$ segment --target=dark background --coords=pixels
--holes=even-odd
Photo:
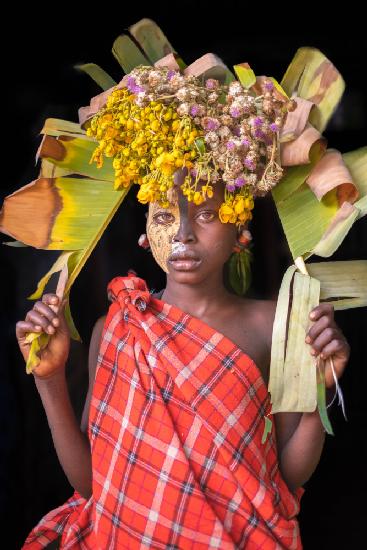
[[[366,63],[367,44],[364,31],[358,28],[359,17],[357,10],[344,12],[337,23],[321,22],[319,13],[303,13],[301,5],[270,8],[259,3],[246,4],[230,1],[216,7],[199,1],[183,3],[125,4],[86,5],[85,13],[75,14],[76,4],[60,4],[45,8],[38,5],[27,11],[14,9],[3,21],[3,88],[6,93],[2,114],[3,142],[1,164],[3,173],[0,190],[0,199],[36,178],[38,171],[33,160],[40,141],[39,132],[46,117],[54,117],[77,121],[77,107],[85,104],[100,91],[88,77],[75,71],[72,65],[93,61],[100,65],[118,81],[122,74],[110,51],[114,39],[127,27],[145,16],[156,20],[185,61],[190,63],[206,52],[216,52],[228,65],[248,61],[257,74],[268,74],[279,80],[299,46],[313,46],[322,50],[334,63],[346,80],[347,88],[342,101],[325,134],[331,146],[345,152],[365,145],[367,128]],[[19,548],[27,533],[45,513],[64,502],[73,493],[57,460],[44,413],[32,377],[25,374],[24,364],[16,344],[14,326],[33,305],[26,299],[59,253],[24,248],[18,249],[0,246],[1,299],[0,320],[0,517],[4,523],[7,548]],[[338,312],[337,319],[352,347],[351,360],[342,380],[348,419],[346,423],[336,405],[330,414],[336,437],[327,436],[324,453],[317,470],[306,486],[300,517],[304,548],[359,548],[365,539],[366,503],[366,352],[367,308]],[[164,287],[164,278],[149,254],[137,246],[137,239],[144,230],[144,210],[131,193],[112,221],[72,289],[71,302],[73,316],[84,343],[73,343],[68,366],[68,378],[76,414],[81,415],[87,384],[87,355],[91,330],[97,318],[107,311],[106,285],[114,276],[124,275],[130,266],[156,290]],[[253,296],[275,299],[284,271],[291,261],[276,212],[270,199],[262,199],[257,205],[251,229],[254,236]],[[356,223],[332,259],[367,259],[367,218]],[[1,234],[3,242],[11,239]],[[287,15],[291,24],[283,22]]]

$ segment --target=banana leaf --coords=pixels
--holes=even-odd
[[[110,88],[115,86],[117,83],[113,80],[111,76],[99,66],[93,63],[86,63],[88,64],[76,65],[75,68],[89,75],[104,91]]]
[[[281,82],[281,86],[290,97],[293,94],[310,101],[314,103],[316,107],[312,110],[309,121],[312,125],[322,133],[326,127],[329,120],[340,101],[345,87],[344,80],[333,64],[318,50],[314,48],[300,48],[296,53],[285,74]]]
[[[51,118],[45,119],[44,125],[40,133],[56,137],[63,136],[77,138],[81,138],[92,142],[96,144],[97,142],[93,137],[87,136],[86,132],[81,128],[80,124],[68,121],[61,119]]]
[[[291,252],[294,259],[300,256],[307,258],[313,254],[317,254],[324,257],[330,256],[339,246],[355,221],[366,213],[367,180],[367,147],[342,155],[351,174],[353,181],[359,192],[360,199],[352,205],[346,202],[339,206],[337,188],[326,193],[319,201],[314,193],[305,182],[312,169],[317,163],[317,158],[307,165],[288,168],[280,183],[273,189],[272,193]]]
[[[357,260],[353,261],[320,262],[306,264],[310,276],[320,280],[320,301],[326,301],[334,306],[334,309],[338,310],[356,307],[367,306],[367,260]]]
[[[176,53],[174,49],[161,29],[155,22],[147,18],[145,18],[128,28],[131,35],[136,41],[149,60],[149,64],[153,64],[167,55],[171,53]],[[185,68],[181,64],[183,63],[181,59],[179,63],[180,68]]]
[[[18,240],[36,248],[51,250],[75,250],[88,248],[94,242],[101,228],[105,228],[111,219],[115,211],[126,195],[128,189],[115,190],[110,182],[81,178],[40,179],[25,186],[6,198],[0,214],[0,230]]]
[[[296,266],[291,266],[284,276],[279,293],[273,328],[269,388],[271,394],[272,412],[312,412],[317,404],[322,422],[327,432],[332,434],[332,429],[327,416],[325,398],[325,384],[323,371],[324,365],[320,365],[316,368],[314,360],[310,354],[310,349],[304,340],[310,323],[308,314],[318,303],[326,301],[338,309],[367,306],[367,260],[356,261],[323,262],[309,263],[304,266],[309,275],[296,272]]]
[[[126,74],[130,73],[134,68],[140,65],[148,66],[152,64],[149,60],[139,48],[132,40],[130,37],[124,34],[117,37],[113,44],[112,52],[114,56]]]
[[[39,148],[38,152],[38,156],[51,162],[58,167],[76,174],[110,182],[114,182],[115,174],[111,158],[105,158],[102,167],[98,168],[96,163],[90,161],[97,144],[95,142],[81,138],[66,137],[61,135],[57,138],[49,135],[45,135]]]
[[[316,394],[316,374],[315,361],[306,347],[305,340],[307,331],[310,325],[309,314],[312,309],[317,306],[319,302],[320,284],[318,280],[296,272],[291,285],[291,302],[286,314],[290,316],[286,344],[284,349],[285,355],[283,364],[278,364],[276,368],[280,373],[284,386],[280,391],[271,384],[269,388],[272,398],[272,412],[311,412],[315,410],[317,405]],[[287,325],[287,317],[282,319]],[[282,339],[284,333],[282,328]]]

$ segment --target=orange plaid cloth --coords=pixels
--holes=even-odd
[[[61,534],[61,549],[140,549],[151,548],[192,550],[217,549],[302,549],[297,518],[302,488],[294,496],[288,489],[279,472],[273,432],[263,445],[264,416],[270,413],[270,398],[260,373],[254,362],[229,339],[196,318],[152,296],[143,280],[136,277],[117,277],[108,284],[111,303],[104,326],[90,411],[88,431],[91,443],[93,475],[93,495],[88,501],[76,493],[62,506],[46,515],[29,535],[23,548],[30,549],[44,548]]]

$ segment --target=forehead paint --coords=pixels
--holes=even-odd
[[[180,215],[177,202],[166,209],[160,207],[158,203],[150,203],[146,228],[150,246],[153,256],[160,267],[168,274],[167,260],[169,256],[177,246],[184,246],[182,243],[172,242],[174,237],[178,232],[180,224]],[[166,211],[170,213],[174,216],[175,220],[172,224],[165,225],[154,222],[154,215],[159,211]]]

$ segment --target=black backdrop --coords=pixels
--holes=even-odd
[[[345,78],[347,87],[343,100],[325,133],[331,146],[345,152],[365,144],[367,111],[365,65],[367,49],[365,36],[343,16],[336,25],[321,24],[315,15],[306,22],[299,6],[270,9],[265,5],[251,5],[230,1],[216,7],[198,1],[179,4],[163,3],[129,5],[109,4],[93,7],[88,4],[84,13],[75,14],[76,4],[62,4],[46,7],[34,6],[28,11],[14,9],[3,22],[4,32],[9,31],[3,45],[3,88],[6,92],[2,113],[3,131],[1,198],[35,178],[38,172],[33,159],[40,140],[38,134],[46,117],[56,117],[77,121],[77,108],[99,91],[88,77],[75,71],[72,65],[90,61],[98,63],[117,80],[122,76],[110,51],[113,41],[121,31],[144,16],[155,19],[184,59],[190,63],[205,52],[215,51],[229,66],[247,60],[258,74],[268,74],[280,79],[297,48],[304,45],[318,47],[333,61]],[[0,517],[4,520],[6,548],[19,548],[27,533],[43,514],[65,501],[72,491],[58,463],[43,410],[31,376],[27,376],[15,342],[14,326],[32,306],[26,298],[35,288],[37,282],[53,262],[58,253],[0,246],[1,297],[0,420]],[[365,409],[366,367],[365,336],[367,328],[367,309],[363,308],[336,314],[352,348],[352,358],[342,381],[347,407],[348,423],[335,407],[331,416],[336,436],[328,436],[320,466],[306,486],[300,519],[305,549],[361,547],[366,516],[366,414]],[[95,320],[107,310],[106,285],[115,275],[123,275],[131,266],[155,289],[163,288],[164,278],[148,253],[137,247],[138,236],[144,231],[144,208],[130,195],[111,223],[73,287],[71,301],[74,319],[83,339],[83,344],[73,343],[68,366],[68,379],[76,412],[80,417],[87,386],[87,354],[91,330]],[[258,202],[252,227],[255,242],[252,295],[265,298],[275,298],[284,270],[291,261],[276,213],[269,198]],[[334,259],[367,259],[367,220],[363,219],[355,224]],[[286,14],[294,22],[286,27],[283,19]],[[301,31],[298,22],[307,23]]]

